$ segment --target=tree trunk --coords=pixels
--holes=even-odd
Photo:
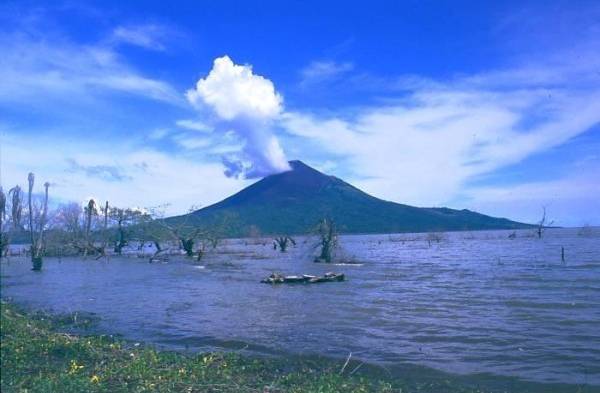
[[[123,221],[123,215],[122,211],[119,211],[118,224],[118,231],[119,237],[115,246],[115,252],[119,255],[123,254],[122,253],[122,249],[127,245],[127,243],[125,239],[125,232],[122,225]]]
[[[31,245],[30,250],[31,254],[32,268],[33,271],[41,271],[42,265],[42,258],[37,253],[37,244],[35,236],[35,229],[33,225],[33,215],[32,192],[35,178],[33,173],[29,173],[28,178],[28,187],[29,227]]]
[[[180,238],[181,243],[183,248],[186,253],[186,256],[191,257],[193,257],[194,253],[193,250],[194,243],[194,239],[190,239]]]

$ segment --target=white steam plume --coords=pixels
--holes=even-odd
[[[232,130],[245,142],[242,152],[222,158],[226,168],[225,174],[230,177],[242,177],[249,178],[262,177],[270,174],[289,170],[290,168],[284,152],[272,130],[272,121],[282,113],[282,96],[275,91],[273,83],[269,80],[253,73],[251,65],[236,65],[227,55],[214,60],[213,68],[206,77],[198,80],[195,88],[187,91],[186,95],[189,102],[200,110],[209,110],[214,116],[214,120],[217,129]]]

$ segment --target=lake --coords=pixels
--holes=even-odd
[[[514,239],[508,238],[512,231],[455,232],[434,236],[423,234],[341,236],[337,259],[358,264],[334,265],[312,263],[315,239],[299,237],[286,254],[273,249],[272,239],[241,239],[222,241],[215,251],[210,251],[199,265],[178,256],[165,263],[148,263],[148,258],[124,257],[105,260],[66,258],[46,258],[43,273],[33,273],[26,258],[12,258],[1,263],[2,297],[32,309],[42,309],[57,313],[80,311],[96,313],[100,318],[96,330],[171,349],[193,351],[224,349],[269,354],[323,355],[343,359],[351,352],[355,358],[396,370],[409,366],[458,374],[479,374],[539,383],[558,383],[600,386],[600,228],[548,229],[541,240],[529,230],[517,231]],[[267,285],[258,282],[274,271],[290,274],[322,274],[328,271],[345,272],[348,281],[308,285]],[[565,251],[565,261],[561,261],[561,246]]]

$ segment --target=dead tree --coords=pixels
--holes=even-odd
[[[547,218],[546,217],[546,206],[542,207],[543,211],[543,214],[541,220],[537,223],[536,233],[539,239],[541,239],[543,234],[547,228],[553,224],[553,221],[547,224],[546,223]]]
[[[295,240],[291,237],[287,235],[284,236],[280,236],[275,238],[274,241],[274,249],[278,249],[276,248],[279,247],[279,249],[282,253],[286,252],[287,249],[290,242],[294,247],[296,244]]]
[[[179,250],[183,252],[188,257],[196,257],[197,262],[202,259],[206,249],[210,246],[214,249],[218,246],[223,227],[225,229],[225,224],[214,226],[210,228],[201,227],[192,222],[189,222],[191,215],[189,214],[183,218],[171,219],[164,219],[164,205],[147,209],[143,220],[136,226],[139,230],[142,239],[152,241],[156,247],[156,251],[150,261],[157,259],[159,254],[167,250],[162,248],[160,242],[166,240],[177,244]],[[191,207],[190,212],[197,210],[197,207]],[[224,218],[223,223],[227,223]]]
[[[34,215],[32,194],[34,185],[35,177],[34,173],[29,173],[28,178],[28,205],[29,227],[31,246],[32,271],[40,271],[42,268],[42,258],[44,250],[44,231],[46,224],[47,212],[48,196],[49,182],[44,183],[45,192],[44,193],[44,198],[42,203],[41,212],[37,218],[37,225],[34,226]]]
[[[426,239],[428,242],[428,246],[431,247],[431,243],[434,242],[439,243],[442,239],[443,241],[443,236],[441,233],[429,232],[426,237]]]
[[[85,212],[85,236],[84,243],[85,241],[83,252],[83,256],[86,257],[89,252],[93,252],[94,248],[93,244],[93,240],[90,239],[91,228],[92,224],[92,217],[98,214],[96,204],[94,200],[90,199],[87,205],[84,210]]]
[[[316,245],[321,248],[320,255],[315,260],[315,262],[320,262],[331,263],[333,257],[333,253],[337,245],[337,237],[338,237],[334,221],[325,217],[319,224],[317,229],[319,237],[319,243]]]
[[[98,258],[102,256],[106,256],[106,250],[108,243],[108,227],[109,207],[109,203],[107,200],[104,207],[102,211],[104,218],[102,241],[101,253],[99,257]]]
[[[0,258],[7,255],[9,250],[8,250],[11,240],[11,233],[21,231],[22,229],[23,192],[18,185],[9,190],[6,195],[1,191],[3,208],[3,213],[0,218],[3,221],[0,224]]]
[[[2,213],[0,213],[0,258],[7,255],[9,251],[9,247],[11,240],[11,233],[21,231],[22,229],[23,192],[18,185],[9,190],[7,194],[3,193],[0,186],[0,200]]]
[[[206,245],[210,241],[211,237],[210,232],[202,228],[195,226],[188,222],[192,212],[198,209],[193,205],[189,210],[189,214],[182,219],[176,221],[165,219],[163,211],[156,208],[150,209],[154,218],[153,223],[156,231],[163,237],[169,238],[177,243],[181,250],[183,250],[187,257],[192,257],[196,256],[196,260],[200,261],[203,257]],[[213,246],[216,247],[216,242]]]
[[[126,237],[125,227],[129,217],[130,217],[128,209],[118,208],[114,208],[111,212],[116,222],[117,226],[117,238],[115,244],[114,251],[121,256],[123,248],[128,244]]]
[[[6,196],[4,192],[2,187],[0,185],[0,260],[5,253],[8,247],[8,235],[4,235],[4,229],[3,225],[6,212]]]
[[[11,201],[11,213],[12,229],[16,231],[21,229],[22,218],[23,202],[23,192],[20,187],[17,185],[9,191],[8,195]]]
[[[132,227],[144,225],[148,218],[146,213],[139,209],[127,208],[111,207],[108,214],[116,227],[116,238],[114,244],[114,252],[121,256],[123,250],[128,245],[132,234]]]
[[[197,251],[197,261],[200,261],[206,248],[206,243],[208,243],[212,240],[209,232],[200,228],[195,228],[187,226],[183,226],[186,224],[175,225],[169,224],[162,220],[161,219],[161,224],[170,234],[172,238],[178,242],[185,253],[187,257],[194,257],[196,253],[195,247],[199,242],[200,246]],[[213,248],[217,246],[215,242]]]
[[[71,202],[66,204],[61,205],[57,208],[55,220],[57,225],[61,228],[59,239],[57,239],[61,254],[67,250],[73,249],[79,254],[83,253],[85,245],[84,244],[84,230],[85,226],[83,217],[83,210],[81,205],[75,202]]]

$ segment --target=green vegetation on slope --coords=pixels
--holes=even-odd
[[[313,231],[321,220],[326,217],[335,220],[340,233],[386,233],[497,229],[516,229],[531,226],[501,218],[492,217],[466,210],[457,210],[445,208],[419,208],[378,199],[335,177],[322,174],[299,161],[291,161],[292,171],[266,177],[225,200],[194,212],[190,215],[168,218],[172,222],[187,219],[189,223],[200,226],[223,228],[226,236],[241,237],[248,236],[253,232],[263,234],[302,234]]]

